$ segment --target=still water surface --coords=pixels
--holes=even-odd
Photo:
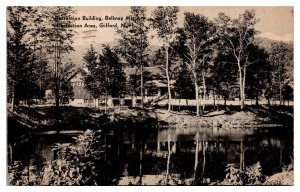
[[[107,137],[108,142],[112,143],[113,152],[120,165],[118,170],[123,179],[119,184],[123,185],[127,185],[125,178],[144,175],[153,176],[161,175],[166,173],[168,166],[170,174],[179,175],[181,179],[192,178],[196,170],[204,178],[210,178],[210,181],[223,180],[225,176],[225,166],[229,163],[236,163],[242,166],[247,166],[255,164],[259,161],[263,168],[262,173],[269,175],[279,172],[282,165],[290,163],[293,156],[293,134],[292,130],[284,127],[268,128],[207,128],[195,127],[146,129],[140,128],[135,128],[119,129],[109,133]],[[20,146],[16,146],[13,150],[13,160],[30,161],[30,164],[36,166],[37,170],[41,169],[44,163],[57,158],[55,153],[52,149],[55,143],[69,143],[74,141],[73,137],[77,133],[69,134],[45,134],[33,136],[30,142]]]

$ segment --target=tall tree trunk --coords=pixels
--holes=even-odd
[[[197,75],[194,69],[193,73],[194,79],[195,90],[196,102],[196,115],[199,116],[200,116],[200,110],[199,95],[199,87],[197,83]],[[196,61],[194,59],[193,63],[194,67],[196,65]]]
[[[244,108],[244,90],[243,81],[244,83],[243,79],[242,66],[241,68],[240,60],[238,60],[238,65],[239,75],[239,79],[240,95],[240,106],[243,111]]]
[[[282,86],[280,81],[279,90],[279,102],[280,100],[279,105],[282,105],[283,104],[282,99]]]
[[[244,109],[245,105],[245,87],[246,73],[246,66],[244,66],[243,69],[243,84],[242,85],[243,95],[242,99],[243,97],[242,102],[242,106],[244,106],[240,109]]]
[[[143,66],[141,63],[141,78],[140,76],[141,80],[141,108],[144,108],[144,86],[143,71]]]
[[[55,105],[57,109],[59,106],[59,90],[58,83],[56,83],[55,88]]]
[[[282,105],[282,76],[281,72],[282,68],[281,70],[281,65],[279,65],[278,68],[279,83],[279,105]]]
[[[199,110],[200,112],[199,107],[200,109],[199,102],[199,88],[197,83],[195,83],[195,87],[196,101],[196,115],[199,116],[200,116],[200,113]]]
[[[105,109],[104,113],[107,114],[107,89],[105,93],[104,104],[104,111]]]
[[[204,113],[205,107],[206,93],[206,87],[205,74],[203,70],[202,74],[203,88],[203,110],[202,110]]]
[[[165,48],[166,60],[166,70],[165,68],[167,78],[168,94],[168,112],[172,111],[171,110],[171,98],[172,100],[171,95],[170,81],[169,72],[169,61],[168,50],[168,46],[165,45],[164,48]]]
[[[213,108],[215,112],[216,105],[215,92],[214,88],[213,91]]]
[[[219,111],[219,101],[220,103],[219,99],[220,100],[219,96],[220,98],[220,95],[217,95],[217,111]]]
[[[55,69],[55,104],[57,110],[59,106],[59,73],[58,75],[59,71],[58,67],[59,63],[59,57],[60,59],[58,44],[58,39],[56,39],[55,44],[55,53],[54,57],[55,61],[55,67],[54,65]],[[56,31],[57,33],[59,32],[57,31]]]

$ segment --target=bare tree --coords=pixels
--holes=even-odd
[[[237,19],[231,18],[223,13],[219,13],[218,17],[216,20],[218,27],[218,34],[226,47],[234,57],[238,68],[239,77],[240,97],[240,105],[241,109],[244,109],[245,103],[245,91],[246,73],[247,67],[256,61],[249,62],[249,51],[248,47],[253,43],[254,37],[258,32],[254,27],[259,20],[255,17],[255,10],[246,10],[242,15],[241,13]]]
[[[165,51],[166,59],[165,72],[166,72],[168,91],[168,111],[172,110],[171,109],[171,101],[172,97],[171,94],[169,68],[169,52],[170,44],[174,38],[175,37],[175,33],[177,22],[177,13],[179,12],[179,8],[177,7],[158,7],[153,11],[152,16],[150,20],[154,28],[157,32],[158,37],[163,41],[163,46]]]
[[[207,17],[198,14],[192,13],[185,13],[184,29],[185,35],[187,39],[186,41],[187,51],[186,57],[188,60],[187,64],[190,70],[193,75],[193,82],[195,87],[196,101],[196,113],[198,117],[200,114],[200,107],[201,103],[199,103],[199,83],[202,76],[202,82],[204,93],[203,99],[206,94],[206,74],[208,69],[208,65],[209,61],[212,56],[213,52],[212,45],[212,41],[214,38],[214,26],[212,22],[208,21]]]

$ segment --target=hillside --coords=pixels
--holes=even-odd
[[[87,50],[90,46],[92,44],[81,44],[77,45],[73,45],[75,51],[71,52],[70,54],[65,56],[67,60],[68,59],[71,59],[76,65],[81,66],[82,66],[84,62],[83,60],[83,56]],[[118,46],[116,45],[119,44],[115,41],[111,41],[113,42],[99,43],[93,43],[93,45],[96,51],[101,53],[102,49],[102,44],[106,44],[111,46],[112,47]],[[155,52],[155,51],[159,49],[159,46],[155,45],[150,45],[149,47],[150,51],[150,55]]]
[[[89,48],[91,44],[79,44],[77,45],[73,45],[75,51],[71,52],[69,55],[65,55],[65,56],[67,59],[71,59],[77,66],[83,66],[83,56],[88,48]],[[268,52],[271,48],[271,44],[280,41],[278,41],[263,37],[256,37],[255,39],[255,43],[256,43],[260,46],[265,48]],[[160,48],[158,45],[150,45],[149,47],[150,51],[150,55],[151,55]],[[93,43],[93,45],[96,50],[96,51],[101,52],[103,43],[97,42],[99,43]],[[112,47],[117,46],[117,42],[116,41],[113,41],[104,43],[109,45]],[[292,47],[293,47],[293,42],[286,42]]]
[[[280,41],[269,39],[270,38],[260,37],[256,37],[254,41],[260,46],[264,48],[268,51],[272,50],[271,49],[272,42],[273,43],[279,42]],[[292,47],[293,47],[293,42],[284,42],[286,43]]]

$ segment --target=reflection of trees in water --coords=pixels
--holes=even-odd
[[[110,146],[104,158],[108,165],[105,169],[97,169],[101,172],[108,175],[105,180],[116,181],[123,176],[136,176],[139,180],[138,184],[144,184],[148,182],[146,175],[164,175],[160,184],[175,184],[173,183],[184,184],[205,185],[208,177],[212,180],[221,180],[225,178],[225,166],[229,163],[236,163],[240,165],[240,168],[254,164],[260,161],[263,168],[263,174],[271,174],[279,170],[283,163],[288,164],[293,150],[292,139],[286,141],[285,135],[272,134],[267,131],[259,133],[255,135],[244,135],[242,140],[237,139],[244,134],[237,134],[233,137],[229,134],[219,134],[214,138],[210,138],[210,133],[206,131],[203,133],[200,129],[191,136],[182,134],[177,130],[170,128],[162,130],[142,128],[144,127],[129,127],[117,124],[109,129],[105,138],[105,145]],[[16,153],[20,156],[24,155],[22,158],[24,168],[29,165],[36,165],[36,170],[40,170],[42,166],[43,157],[47,152],[43,148],[48,147],[41,144],[37,145],[36,140],[33,147],[29,147],[41,153],[31,152]],[[184,182],[192,179],[194,182]],[[30,153],[33,156],[25,156]],[[31,160],[29,164],[27,160]],[[229,131],[222,131],[225,133]],[[52,158],[59,158],[58,156]],[[230,131],[231,133],[236,131]]]

